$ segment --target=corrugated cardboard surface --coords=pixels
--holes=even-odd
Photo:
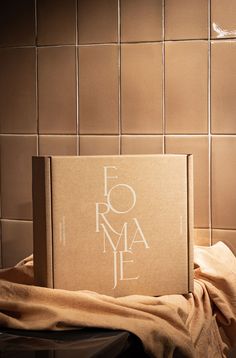
[[[51,184],[45,193],[50,208],[47,208],[47,222],[51,222],[51,232],[40,240],[51,241],[51,251],[48,243],[45,259],[51,261],[52,287],[73,290],[84,289],[114,296],[134,294],[156,295],[178,293],[185,293],[192,289],[192,190],[190,157],[185,155],[149,155],[143,156],[64,157],[33,158],[37,161],[44,160],[50,168],[46,175]],[[38,252],[41,246],[36,244],[35,259],[36,271],[43,270],[44,259],[37,263]],[[35,235],[34,241],[38,240],[36,227],[40,224],[34,214]],[[43,184],[35,179],[34,191]],[[36,202],[33,208],[37,208]]]

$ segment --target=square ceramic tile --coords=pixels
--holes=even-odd
[[[187,42],[178,41],[174,42],[169,42],[165,44],[165,110],[166,132],[175,134],[182,133],[182,134],[207,133],[208,127],[207,117],[208,115],[208,45],[207,41],[197,41]]]
[[[78,24],[79,42],[80,44],[99,43],[104,43],[117,42],[118,38],[118,0],[78,0]]]
[[[117,136],[90,136],[82,135],[84,136],[80,136],[80,155],[118,155],[119,153],[119,137]]]
[[[26,136],[22,135],[3,135],[0,137],[1,145],[1,188],[2,210],[2,218],[15,219],[32,219],[32,172],[32,156],[37,154],[37,136],[31,135]]]
[[[43,45],[72,44],[76,44],[76,32],[77,28],[76,23],[76,0],[68,0],[64,1],[52,0],[49,1],[45,0],[37,0],[37,41],[39,45]]]
[[[156,41],[162,41],[162,0],[144,0],[146,1],[138,0],[135,1],[131,0],[121,0],[121,40],[124,42]]]
[[[38,49],[38,76],[39,118],[39,132],[42,134],[76,134],[76,54],[75,47],[71,46],[66,47],[47,47]]]
[[[0,101],[0,129],[1,133],[33,133],[37,131],[36,108],[36,54],[34,48],[0,48],[0,94],[1,92]]]
[[[194,245],[201,246],[211,246],[211,236],[210,229],[194,229]]]
[[[224,136],[213,136],[212,141],[212,226],[216,229],[236,229],[236,137]]]
[[[162,44],[157,43],[155,44],[126,44],[121,46],[121,126],[123,134],[157,134],[162,133],[162,48]]]
[[[81,47],[79,50],[79,110],[80,114],[79,118],[80,132],[82,134],[118,134],[118,47],[115,45],[98,45],[96,46]]]
[[[220,241],[224,242],[232,251],[236,257],[236,230],[217,230],[213,229],[212,232],[212,244],[214,244]]]
[[[209,153],[208,136],[166,136],[166,153],[189,154],[193,154],[194,187],[194,226],[197,228],[209,228]]]
[[[40,135],[39,138],[39,155],[77,155],[77,138],[76,136],[66,135],[67,136],[57,135],[52,136],[50,135]]]
[[[0,22],[0,46],[10,46],[31,45],[35,45],[35,0],[9,0],[7,1],[1,1]]]
[[[208,0],[178,0],[178,2],[175,0],[165,0],[165,40],[188,39],[208,39]]]
[[[236,38],[236,23],[235,18],[236,8],[236,4],[235,0],[211,0],[211,37],[220,39],[225,38]]]
[[[236,133],[236,122],[235,118],[236,106],[235,96],[236,88],[236,73],[235,69],[236,57],[236,41],[213,41],[211,47],[211,104],[212,126],[212,133]]]
[[[33,253],[33,224],[30,220],[29,222],[25,221],[1,220],[2,232],[2,246],[3,268],[14,266],[20,261],[27,257]]]
[[[145,136],[139,135],[140,136],[134,135],[123,135],[121,139],[121,154],[163,154],[163,136],[147,135],[143,135]]]

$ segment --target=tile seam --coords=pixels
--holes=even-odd
[[[76,80],[76,151],[77,157],[80,153],[80,146],[79,135],[80,131],[79,110],[79,55],[78,38],[79,34],[78,33],[79,30],[78,29],[79,24],[78,23],[78,0],[76,0],[75,5],[76,9],[75,10],[75,21],[76,25],[75,30],[75,40],[76,44],[75,51],[75,58],[76,64],[75,62]]]
[[[1,222],[22,222],[29,223],[33,223],[33,219],[24,219],[16,218],[18,219],[6,218],[1,218]]]
[[[210,235],[210,245],[212,245],[212,150],[211,129],[211,119],[212,121],[211,114],[211,2],[212,1],[208,0],[208,96],[207,94],[208,98],[207,97],[208,103],[208,161],[209,159],[208,168],[209,173],[208,184],[209,189],[208,198],[209,206],[208,213],[209,217]]]
[[[35,86],[36,96],[35,100],[36,112],[36,124],[37,140],[37,144],[36,153],[38,157],[40,153],[39,133],[39,99],[38,92],[39,94],[38,75],[38,49],[37,45],[38,39],[38,23],[37,4],[37,0],[35,0],[35,58],[35,68],[36,74],[35,72],[36,79],[35,77],[36,82]]]
[[[118,152],[120,156],[122,152],[121,144],[122,146],[121,139],[122,126],[121,119],[121,0],[117,0],[118,11],[117,18],[117,23],[118,49],[118,134],[119,138],[118,147]]]
[[[162,129],[163,143],[162,150],[164,155],[166,152],[166,138],[165,133],[166,135],[166,131],[165,104],[165,0],[163,0],[162,3]]]

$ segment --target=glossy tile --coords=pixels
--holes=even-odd
[[[51,1],[43,0],[37,0],[37,43],[40,45],[49,45],[76,44],[76,0],[49,0]]]
[[[208,39],[208,0],[178,0],[178,4],[175,0],[165,0],[165,40],[188,39]]]
[[[80,136],[80,155],[118,155],[119,153],[119,137],[117,136],[90,136],[82,135],[84,136]]]
[[[3,135],[0,137],[1,149],[1,188],[2,210],[2,218],[15,219],[32,219],[32,205],[31,190],[32,182],[31,184],[32,176],[31,172],[32,170],[32,156],[37,154],[37,135],[27,135],[29,136],[19,135]]]
[[[155,134],[162,133],[162,44],[157,43],[155,44],[126,44],[121,46],[121,126],[123,134]]]
[[[38,85],[39,107],[39,132],[42,134],[71,134],[76,133],[76,56],[75,47],[71,46],[67,47],[47,47],[38,49]]]
[[[194,229],[194,245],[201,246],[211,246],[211,238],[210,229]]]
[[[214,230],[213,228],[212,233],[212,244],[214,244],[220,241],[224,242],[232,251],[236,257],[236,230]]]
[[[208,109],[208,46],[207,41],[197,41],[187,42],[178,41],[176,42],[169,42],[165,44],[165,108],[166,132],[175,134],[180,133],[182,134],[207,133],[208,125],[207,121]]]
[[[236,88],[236,73],[235,69],[236,57],[236,41],[213,41],[211,47],[211,100],[212,126],[212,133],[236,133],[236,122],[235,118],[236,106],[235,96]]]
[[[2,232],[2,247],[3,267],[5,268],[13,266],[23,259],[27,257],[33,253],[33,224],[31,221],[27,222],[25,221],[1,220]]]
[[[49,135],[40,135],[39,138],[39,154],[42,155],[77,155],[77,137],[75,136],[68,135],[64,136],[60,135],[53,136]]]
[[[80,102],[79,106],[80,118],[80,134],[118,134],[118,47],[115,45],[101,45],[95,46],[81,47],[79,51],[79,92]]]
[[[152,41],[162,41],[162,0],[144,0],[146,1],[138,0],[135,1],[131,0],[121,0],[121,40],[124,42]]]
[[[212,226],[216,229],[236,229],[236,192],[235,188],[236,180],[236,137],[224,136],[213,136],[212,141]]]
[[[149,135],[138,135],[140,136],[134,135],[123,135],[121,139],[121,154],[162,154],[163,152],[163,137],[161,136]]]
[[[194,226],[197,228],[209,228],[209,165],[208,136],[166,136],[166,153],[189,154],[193,154],[194,187]]]
[[[235,0],[211,0],[211,37],[220,39],[225,38],[236,38],[236,23],[235,18],[236,8],[236,4]]]
[[[79,42],[80,44],[99,43],[104,43],[117,42],[118,38],[118,0],[78,0],[78,24]]]
[[[0,46],[10,46],[31,45],[35,45],[35,0],[12,0],[10,1],[1,1],[0,22]]]
[[[34,133],[37,131],[36,108],[36,54],[34,48],[0,48],[0,94],[0,133]]]

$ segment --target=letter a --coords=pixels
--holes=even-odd
[[[141,228],[137,219],[135,218],[133,218],[134,221],[136,225],[136,230],[134,234],[133,239],[132,241],[129,249],[132,250],[132,247],[134,243],[143,243],[145,246],[145,248],[149,248],[149,246],[145,238]],[[142,239],[136,240],[135,240],[138,233],[139,233],[139,234],[141,238]]]

